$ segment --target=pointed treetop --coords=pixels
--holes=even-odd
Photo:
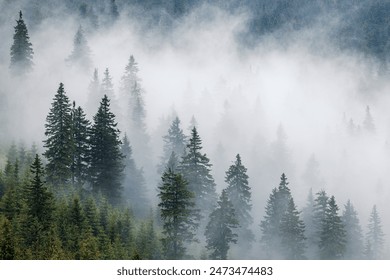
[[[22,11],[20,9],[19,16],[19,20],[22,20]]]

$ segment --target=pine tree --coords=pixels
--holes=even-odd
[[[272,259],[276,259],[285,258],[283,250],[281,246],[281,224],[282,218],[288,208],[291,197],[291,193],[288,185],[287,178],[283,172],[281,177],[281,181],[278,188],[274,188],[271,193],[266,206],[264,219],[261,221],[260,226],[262,233],[261,242],[264,248],[268,258]]]
[[[305,238],[304,234],[305,228],[304,222],[300,219],[299,214],[300,214],[297,210],[293,199],[291,197],[286,211],[282,217],[280,224],[281,236],[281,243],[283,248],[284,254],[286,259],[293,259],[291,260],[303,259],[305,258],[304,254],[305,250]]]
[[[87,170],[89,163],[89,146],[90,126],[90,122],[86,118],[86,116],[83,110],[80,106],[76,108],[73,102],[72,119],[72,129],[74,149],[73,156],[73,161],[71,169],[72,171],[72,180],[73,184],[77,183],[78,186],[82,186],[82,184],[86,181],[87,177]]]
[[[103,95],[101,95],[100,81],[99,78],[98,70],[96,67],[94,70],[93,76],[88,88],[87,104],[86,108],[89,115],[92,115],[99,106],[100,101]]]
[[[110,0],[110,15],[112,22],[114,22],[118,19],[119,15],[118,8],[115,0]]]
[[[382,229],[381,220],[379,214],[377,210],[376,205],[374,205],[371,212],[369,219],[367,236],[366,237],[367,241],[366,254],[366,258],[378,259],[382,259],[383,257],[384,234]]]
[[[361,259],[363,255],[363,239],[362,230],[360,226],[359,221],[358,215],[349,199],[347,203],[344,207],[345,208],[343,212],[342,219],[345,228],[346,234],[346,245],[344,259]]]
[[[88,70],[90,69],[92,63],[91,61],[90,54],[91,52],[82,27],[80,25],[74,37],[73,46],[73,50],[71,54],[67,59],[71,64],[81,68],[81,69]]]
[[[177,116],[172,122],[171,126],[169,127],[167,135],[163,136],[164,145],[163,148],[163,156],[161,157],[160,172],[165,167],[173,151],[178,157],[181,157],[186,147],[187,138],[180,127],[180,120]]]
[[[121,152],[124,157],[124,179],[123,183],[124,189],[124,196],[128,201],[134,212],[137,217],[141,217],[144,216],[149,208],[149,202],[147,198],[145,179],[144,178],[142,169],[138,169],[132,155],[132,149],[128,140],[126,134],[122,141]]]
[[[239,243],[249,243],[254,240],[254,235],[250,229],[253,222],[252,214],[251,213],[252,209],[251,198],[251,189],[248,182],[247,168],[242,164],[240,155],[237,153],[235,163],[231,165],[226,173],[225,181],[227,184],[227,194],[236,212],[236,216],[240,224],[240,228],[238,237]]]
[[[375,132],[375,127],[373,118],[370,111],[370,107],[368,105],[366,108],[366,113],[365,118],[363,124],[364,129],[367,131],[372,133]]]
[[[311,242],[313,253],[313,258],[317,259],[320,258],[320,247],[321,233],[324,227],[326,217],[326,213],[328,208],[329,198],[325,191],[322,190],[316,193],[316,197],[314,201],[313,215],[312,226],[313,226]]]
[[[230,243],[236,243],[238,235],[232,231],[239,226],[239,221],[237,220],[234,207],[231,201],[230,201],[226,190],[223,190],[218,202],[218,206],[211,213],[209,217],[209,221],[206,227],[205,235],[207,244],[206,248],[212,251],[210,255],[211,259],[215,259],[226,260],[228,251],[230,247]]]
[[[211,173],[211,165],[206,154],[201,155],[202,142],[196,128],[194,126],[191,137],[187,146],[187,152],[183,157],[179,168],[188,184],[189,190],[195,194],[195,202],[196,208],[201,209],[201,214],[206,217],[207,217],[212,210],[216,202],[216,194],[215,183]]]
[[[17,20],[17,24],[14,28],[15,32],[13,36],[13,43],[11,47],[11,62],[10,67],[14,74],[23,74],[28,72],[32,70],[33,64],[33,60],[32,62],[34,51],[33,53],[32,45],[29,39],[28,31],[25,23],[22,17],[22,13],[20,10],[19,15],[19,19]]]
[[[43,227],[44,229],[48,229],[50,225],[53,220],[54,202],[52,193],[48,189],[43,180],[44,173],[44,169],[38,154],[37,154],[31,167],[31,172],[33,176],[29,185],[26,186],[25,191],[25,197],[27,208],[27,213],[29,217],[36,218]]]
[[[345,252],[346,238],[346,234],[343,222],[338,214],[339,209],[335,201],[334,195],[329,200],[327,208],[325,214],[325,218],[320,236],[320,241],[319,246],[321,259],[343,259]]]
[[[123,156],[120,151],[120,146],[121,142],[119,138],[119,131],[116,127],[115,116],[110,110],[110,103],[108,97],[105,95],[102,100],[97,113],[94,117],[94,123],[91,129],[90,146],[91,151],[90,156],[90,166],[89,171],[93,189],[96,192],[100,192],[107,197],[111,203],[117,203],[121,201],[122,183],[123,161]]]
[[[314,218],[314,209],[315,205],[314,196],[311,188],[310,188],[306,204],[302,211],[302,218],[305,225],[306,249],[306,254],[305,254],[308,259],[316,259],[318,254],[318,230],[315,225]]]
[[[160,200],[159,206],[161,218],[163,223],[163,235],[162,242],[166,259],[182,259],[186,253],[185,243],[189,243],[195,240],[195,232],[198,226],[198,218],[199,220],[198,210],[194,210],[194,194],[189,190],[187,182],[184,179],[181,174],[175,173],[172,169],[168,168],[164,173],[162,177],[162,183],[159,187],[159,192],[158,196]]]
[[[72,155],[74,150],[73,147],[72,126],[71,111],[71,106],[64,90],[64,85],[60,83],[59,88],[52,104],[52,107],[46,119],[45,132],[46,139],[44,142],[44,146],[46,150],[44,154],[48,162],[46,167],[47,171],[47,180],[52,183],[57,184],[63,184],[70,180],[71,176]]]

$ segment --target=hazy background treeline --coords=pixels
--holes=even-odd
[[[388,76],[388,3],[384,1],[117,1],[1,1],[0,28],[1,35],[0,54],[1,86],[0,90],[1,164],[4,175],[11,143],[28,147],[35,143],[38,153],[44,153],[45,121],[59,83],[64,82],[67,95],[85,110],[87,118],[92,122],[104,93],[110,98],[122,140],[126,132],[132,151],[137,177],[143,176],[148,198],[157,218],[158,190],[163,169],[164,139],[176,115],[180,118],[183,131],[189,137],[195,124],[203,141],[203,149],[212,164],[211,172],[219,194],[226,187],[225,174],[239,152],[247,169],[252,195],[253,233],[258,247],[263,233],[259,226],[266,214],[265,207],[273,188],[278,186],[281,173],[288,175],[292,195],[299,211],[303,209],[310,189],[316,194],[323,189],[335,197],[340,209],[350,200],[358,211],[364,234],[368,232],[367,227],[374,204],[382,216],[383,232],[389,232],[388,209],[389,190],[387,183],[389,160]],[[33,51],[31,70],[22,75],[12,73],[10,50],[20,9],[27,27]],[[126,79],[132,64],[137,85],[127,90],[137,94],[126,95]],[[388,257],[388,246],[385,242],[383,252]],[[243,257],[237,250],[230,257]],[[264,257],[255,254],[250,257]]]

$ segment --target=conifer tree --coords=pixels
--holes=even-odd
[[[160,170],[162,170],[166,165],[173,151],[178,157],[181,157],[186,147],[187,138],[180,127],[180,120],[177,116],[172,122],[171,126],[169,127],[168,132],[163,138],[164,143],[163,150],[163,155],[161,158]]]
[[[147,197],[145,180],[144,178],[142,169],[138,169],[132,155],[132,149],[128,140],[127,135],[125,135],[122,142],[121,148],[121,152],[124,157],[124,179],[123,183],[124,189],[124,195],[125,199],[129,202],[132,209],[137,217],[141,217],[145,215],[149,208],[149,203]]]
[[[98,70],[96,67],[94,70],[93,76],[88,88],[87,104],[86,108],[89,115],[93,115],[95,112],[96,108],[100,107],[99,106],[100,101],[103,96],[101,93],[100,82],[99,77]]]
[[[346,234],[346,245],[344,259],[361,259],[363,255],[363,239],[362,230],[360,226],[359,221],[358,215],[349,199],[347,203],[344,207],[345,208],[343,212],[342,219],[345,228]]]
[[[365,130],[371,133],[375,132],[375,127],[373,118],[370,111],[370,107],[368,105],[366,108],[366,113],[365,118],[363,124],[363,126]]]
[[[294,260],[301,259],[305,258],[304,254],[305,250],[305,238],[304,234],[305,228],[304,222],[300,219],[299,214],[300,214],[297,210],[293,198],[291,197],[286,211],[282,217],[280,225],[281,235],[281,242],[283,249],[285,258]]]
[[[223,260],[227,259],[227,254],[230,247],[230,243],[236,243],[238,235],[234,231],[239,225],[239,221],[237,220],[234,207],[231,201],[230,201],[226,190],[223,190],[218,202],[217,206],[210,215],[208,225],[207,223],[205,234],[207,243],[206,248],[212,251],[210,255],[211,259],[218,259]]]
[[[366,238],[367,239],[366,244],[366,258],[377,259],[382,259],[383,257],[384,234],[382,228],[381,220],[379,214],[377,210],[376,205],[374,205],[371,212],[369,219],[368,226],[368,230]]]
[[[251,198],[251,189],[248,182],[247,168],[242,164],[240,155],[237,153],[235,163],[231,165],[226,173],[225,181],[228,185],[226,191],[236,213],[236,216],[240,224],[239,234],[238,237],[239,243],[249,243],[254,240],[254,235],[250,229],[250,227],[253,222],[252,214],[251,213],[252,209]]]
[[[324,190],[322,190],[316,193],[316,197],[314,201],[312,227],[313,225],[311,243],[313,250],[313,258],[316,259],[320,258],[320,246],[321,234],[324,227],[327,209],[328,209],[329,198],[327,194]]]
[[[117,203],[121,201],[122,186],[123,156],[120,151],[120,146],[121,142],[119,138],[119,131],[116,127],[115,116],[110,110],[110,103],[108,97],[105,95],[102,100],[98,111],[94,117],[94,123],[91,128],[90,147],[91,151],[90,156],[90,162],[89,175],[91,179],[93,190],[98,193],[99,192],[106,196],[111,203]]]
[[[329,200],[327,208],[325,214],[325,218],[320,236],[320,241],[319,246],[321,259],[343,259],[345,252],[346,238],[346,234],[345,230],[344,225],[338,213],[339,209],[335,201],[334,195]]]
[[[87,171],[89,164],[89,146],[90,126],[90,122],[86,118],[86,116],[82,108],[79,105],[76,109],[74,102],[73,104],[72,117],[72,129],[74,150],[73,154],[72,173],[72,180],[73,184],[80,186],[86,181],[87,177]]]
[[[19,13],[19,18],[16,22],[18,23],[14,28],[15,32],[13,36],[13,43],[11,47],[11,62],[10,67],[13,73],[18,74],[23,74],[28,72],[32,70],[33,64],[33,60],[32,62],[34,52],[33,51],[31,41],[30,43],[27,27],[23,19],[22,12],[21,10]]]
[[[67,59],[72,65],[75,65],[80,68],[85,70],[89,70],[91,66],[92,62],[91,61],[90,54],[91,52],[86,39],[83,28],[80,25],[74,37],[73,44],[73,50],[71,54]]]
[[[314,196],[311,188],[310,188],[306,204],[302,211],[302,218],[305,225],[306,248],[306,254],[305,254],[308,259],[314,259],[318,258],[318,230],[315,225],[314,218],[314,204],[315,206]]]
[[[199,220],[198,210],[194,210],[194,194],[189,190],[188,185],[180,173],[176,173],[172,169],[168,168],[164,173],[162,177],[162,183],[159,187],[159,192],[158,196],[160,200],[159,206],[161,218],[163,223],[163,233],[162,244],[164,249],[165,257],[168,259],[182,259],[186,253],[185,243],[193,242],[195,238],[195,232],[198,226],[198,218]]]
[[[281,224],[282,218],[288,208],[291,197],[291,193],[288,185],[287,178],[283,172],[281,177],[281,181],[278,188],[274,188],[271,193],[266,206],[265,211],[265,215],[263,219],[260,224],[260,226],[262,233],[261,242],[264,248],[268,258],[272,259],[276,259],[285,258],[283,250],[281,246]]]
[[[56,184],[63,184],[70,180],[71,176],[72,155],[74,150],[73,147],[72,122],[71,115],[71,106],[64,90],[64,85],[60,83],[59,88],[55,96],[49,113],[46,119],[45,132],[46,140],[44,140],[44,146],[46,149],[44,155],[48,161],[46,166],[48,183],[49,182]]]
[[[189,190],[195,194],[195,202],[196,208],[201,209],[202,216],[207,217],[212,210],[216,202],[216,194],[215,183],[211,173],[211,166],[209,158],[205,154],[201,154],[202,142],[195,126],[192,131],[192,134],[188,144],[186,153],[183,157],[179,168],[188,184]]]

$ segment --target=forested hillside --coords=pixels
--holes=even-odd
[[[389,2],[383,1],[248,1],[105,0],[87,1],[2,1],[0,5],[0,220],[0,259],[371,259],[390,259],[390,250],[387,235],[390,230],[389,211],[390,189],[387,176],[390,165],[390,119],[388,114],[390,83],[388,77]]]

